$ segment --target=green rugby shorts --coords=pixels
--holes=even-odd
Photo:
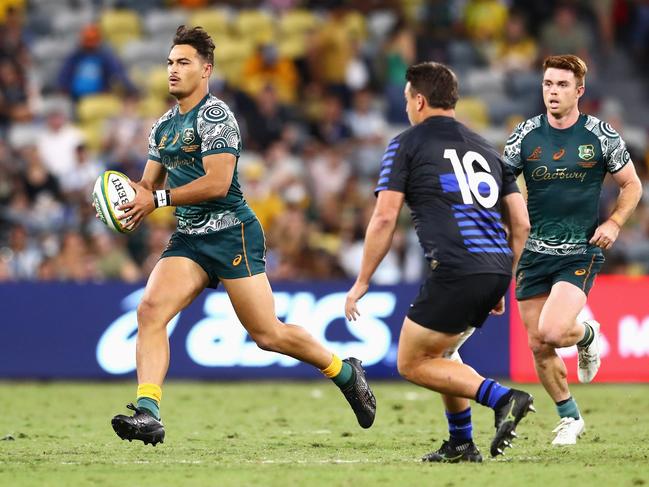
[[[536,252],[524,249],[516,271],[516,298],[521,301],[538,295],[549,294],[553,285],[560,281],[568,282],[579,287],[587,296],[592,286],[596,276],[604,262],[604,258],[600,251],[594,250],[586,254],[566,255],[553,255]]]
[[[208,287],[216,288],[221,279],[233,279],[247,277],[265,272],[265,256],[266,250],[264,232],[259,222],[256,218],[219,231],[202,234],[189,234],[178,232],[174,232],[165,251],[161,254],[161,258],[176,256],[180,256],[188,258],[200,265],[208,275],[210,282]]]

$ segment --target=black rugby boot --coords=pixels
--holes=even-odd
[[[436,451],[429,453],[422,457],[422,462],[440,462],[449,463],[470,462],[474,462],[478,463],[482,462],[482,455],[472,440],[462,443],[457,443],[451,440],[444,440],[441,447]]]
[[[131,403],[126,406],[135,412],[133,416],[117,415],[111,421],[113,429],[120,438],[124,440],[139,440],[143,441],[145,445],[151,443],[153,447],[158,443],[164,443],[165,432],[163,424],[143,409],[137,407]]]
[[[347,386],[340,389],[351,406],[361,427],[368,428],[373,424],[376,412],[376,399],[366,379],[365,372],[361,365],[361,361],[352,357],[342,360],[351,366],[354,374],[351,383]]]
[[[526,416],[528,412],[536,412],[533,403],[533,396],[526,392],[514,389],[511,389],[512,394],[507,402],[494,410],[496,433],[492,441],[490,448],[490,452],[493,457],[503,454],[506,447],[511,448],[513,439],[517,437],[515,429],[519,422]]]

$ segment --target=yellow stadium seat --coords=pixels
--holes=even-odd
[[[292,37],[295,35],[302,35],[314,28],[319,24],[319,19],[311,12],[307,10],[297,9],[288,11],[279,18],[279,31],[283,37],[285,36]]]
[[[348,34],[352,39],[363,40],[367,37],[367,30],[366,26],[365,17],[359,12],[351,12],[344,16],[344,27]]]
[[[275,27],[273,18],[268,14],[260,10],[241,10],[235,20],[236,31],[240,37],[250,39],[256,44],[266,43],[274,41],[275,37]]]
[[[143,117],[148,118],[157,118],[163,115],[168,109],[166,101],[166,97],[162,98],[157,96],[149,96],[140,101],[138,108],[138,114]]]
[[[306,46],[305,40],[300,36],[293,36],[289,37],[283,37],[279,40],[278,49],[280,56],[290,59],[294,59],[299,57],[304,54]]]
[[[159,68],[154,68],[149,71],[146,78],[146,82],[147,90],[150,95],[164,99],[168,94],[168,73],[166,67],[157,67]]]
[[[194,12],[189,19],[189,24],[192,26],[200,26],[214,38],[215,42],[222,38],[230,35],[231,27],[227,12],[220,9],[205,9]]]
[[[106,40],[118,50],[126,43],[131,40],[140,38],[141,33],[140,22],[138,15],[135,11],[123,9],[117,10],[108,10],[102,13],[100,20],[100,25],[102,33]]]
[[[101,150],[104,133],[104,121],[100,120],[83,124],[80,127],[82,134],[83,132],[84,141],[89,150],[93,152]]]
[[[5,20],[7,11],[10,7],[18,10],[24,10],[25,6],[26,0],[2,0],[0,3],[0,23],[3,23]]]
[[[488,108],[484,101],[476,97],[466,97],[459,100],[455,109],[458,120],[468,125],[474,129],[479,129],[486,128],[489,124]]]
[[[93,95],[82,98],[77,105],[77,116],[82,124],[91,123],[104,120],[117,115],[121,112],[122,107],[122,103],[119,97],[111,94],[101,94],[97,95]]]

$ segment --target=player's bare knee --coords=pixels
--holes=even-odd
[[[555,348],[561,348],[564,338],[564,334],[562,330],[558,327],[555,329],[539,330],[540,339],[545,346]]]
[[[155,326],[156,322],[157,309],[154,301],[144,297],[137,307],[137,314],[138,326],[141,328],[145,327],[148,328]]]
[[[409,381],[412,381],[418,364],[417,360],[412,357],[408,357],[401,354],[399,354],[397,360],[397,368],[400,375],[405,379]]]
[[[266,331],[260,333],[256,333],[250,337],[254,340],[259,348],[266,351],[277,352],[281,352],[282,348],[282,342],[283,340],[281,334],[278,329],[274,329]]]

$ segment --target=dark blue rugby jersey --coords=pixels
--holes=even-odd
[[[387,189],[405,193],[405,200],[410,209],[419,240],[428,261],[436,261],[436,273],[459,275],[486,273],[511,274],[512,253],[507,243],[505,231],[501,219],[501,197],[514,192],[519,192],[514,175],[487,141],[451,117],[433,116],[405,131],[390,141],[383,158],[376,193]]]

